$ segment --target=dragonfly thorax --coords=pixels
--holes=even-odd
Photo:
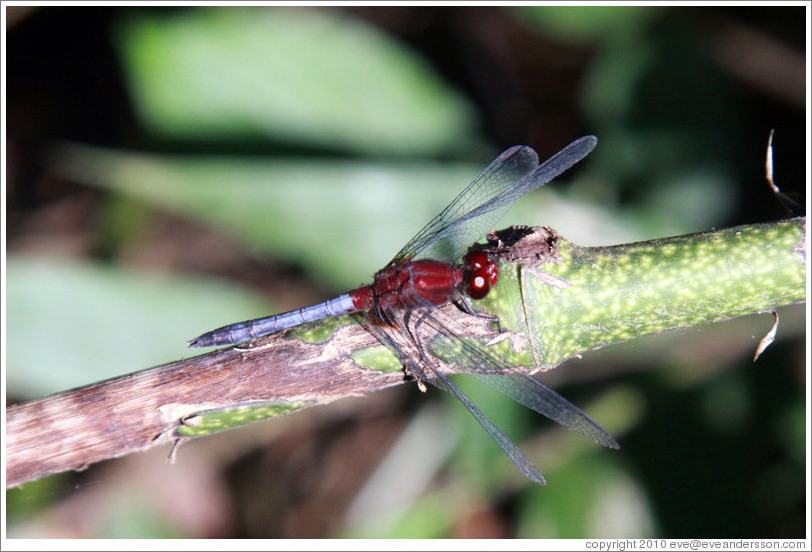
[[[412,308],[443,305],[459,295],[463,280],[463,269],[447,263],[431,260],[420,260],[416,261],[404,261],[388,267],[376,274],[372,287],[374,306],[382,311],[394,308]]]
[[[434,307],[443,305],[460,297],[463,292],[477,300],[485,297],[498,280],[498,271],[496,263],[488,258],[486,253],[479,251],[468,252],[463,259],[463,266],[456,266],[445,262],[430,260],[404,261],[391,265],[377,273],[372,284],[349,292],[355,305],[360,310],[372,310],[383,313],[400,308]]]

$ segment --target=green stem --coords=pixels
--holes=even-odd
[[[502,263],[500,281],[491,296],[481,303],[499,317],[504,329],[529,336],[530,342],[516,354],[516,345],[499,344],[499,352],[518,364],[548,369],[571,357],[604,345],[677,328],[715,322],[738,316],[765,311],[784,305],[805,300],[805,217],[781,222],[743,226],[709,232],[609,247],[579,247],[560,238],[557,243],[557,261]]]

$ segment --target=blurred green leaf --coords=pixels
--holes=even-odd
[[[15,524],[24,523],[28,519],[39,514],[51,505],[59,494],[68,483],[66,483],[71,477],[64,473],[60,473],[27,482],[17,487],[13,487],[6,490],[6,507],[8,528],[12,538],[19,538],[14,532],[16,528]]]
[[[529,6],[525,7],[513,7],[510,11],[517,19],[560,41],[575,44],[585,44],[602,40],[611,36],[638,32],[645,22],[657,13],[657,8],[646,6]]]
[[[799,465],[804,462],[806,450],[807,420],[804,402],[801,400],[796,400],[788,403],[785,408],[784,412],[780,414],[779,419],[774,428],[778,440],[787,451],[789,458],[795,460]]]
[[[158,136],[192,142],[263,139],[350,152],[423,155],[459,150],[472,139],[475,112],[460,94],[450,88],[419,55],[362,21],[332,10],[308,10],[284,8],[234,8],[230,7],[132,14],[126,11],[118,32],[118,40],[137,109],[147,127]]]
[[[64,150],[58,165],[59,173],[83,182],[110,188],[142,201],[185,215],[199,218],[241,238],[259,254],[272,254],[303,264],[325,283],[342,291],[363,284],[395,255],[399,249],[465,185],[478,174],[482,167],[431,163],[381,164],[334,160],[247,159],[216,157],[138,155],[83,147],[71,147]]]
[[[7,391],[18,397],[34,397],[67,389],[139,370],[185,356],[192,356],[185,346],[187,340],[202,332],[231,321],[245,319],[271,312],[267,304],[255,295],[210,281],[190,278],[162,277],[153,274],[129,272],[96,264],[48,258],[9,256],[7,267]]]
[[[584,456],[546,474],[551,484],[544,488],[529,488],[519,512],[518,538],[582,538],[593,536],[604,538],[638,538],[656,535],[656,522],[644,491],[632,477],[604,457]]]
[[[177,539],[187,537],[173,520],[167,518],[165,514],[159,512],[142,498],[122,489],[111,500],[115,505],[115,514],[109,516],[106,520],[104,526],[98,529],[99,533],[93,536],[97,538],[114,539]]]
[[[459,504],[446,493],[441,493],[432,492],[420,498],[408,512],[392,524],[387,523],[385,516],[380,525],[372,524],[361,531],[346,532],[340,538],[389,539],[431,539],[448,538],[450,528],[455,519],[455,515],[459,509]]]

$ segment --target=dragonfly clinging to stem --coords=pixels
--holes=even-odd
[[[483,299],[498,282],[498,265],[484,251],[468,249],[494,226],[518,199],[555,178],[588,155],[598,142],[594,136],[585,136],[575,141],[540,165],[536,151],[526,146],[514,146],[502,153],[445,208],[414,236],[386,266],[376,274],[371,283],[319,304],[284,313],[228,325],[203,334],[189,342],[189,347],[205,347],[239,343],[305,323],[343,314],[364,313],[362,323],[379,341],[393,350],[409,373],[417,378],[419,385],[426,381],[452,394],[465,406],[523,474],[538,484],[546,484],[544,477],[515,444],[490,421],[445,375],[421,338],[421,329],[431,329],[444,338],[459,344],[460,353],[468,363],[479,365],[481,373],[473,372],[474,377],[520,403],[608,447],[619,448],[615,440],[578,408],[536,379],[511,368],[505,360],[476,341],[462,338],[445,317],[439,315],[438,307],[453,302],[467,313],[477,316],[467,299]]]

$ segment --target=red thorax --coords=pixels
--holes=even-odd
[[[374,308],[380,313],[389,311],[396,308],[412,308],[430,306],[440,306],[459,297],[463,291],[473,299],[483,299],[498,280],[498,271],[496,263],[488,258],[486,253],[479,251],[472,251],[465,255],[462,267],[438,261],[428,260],[406,261],[387,267],[376,274],[372,285],[359,288],[350,292],[355,307],[362,311]]]

